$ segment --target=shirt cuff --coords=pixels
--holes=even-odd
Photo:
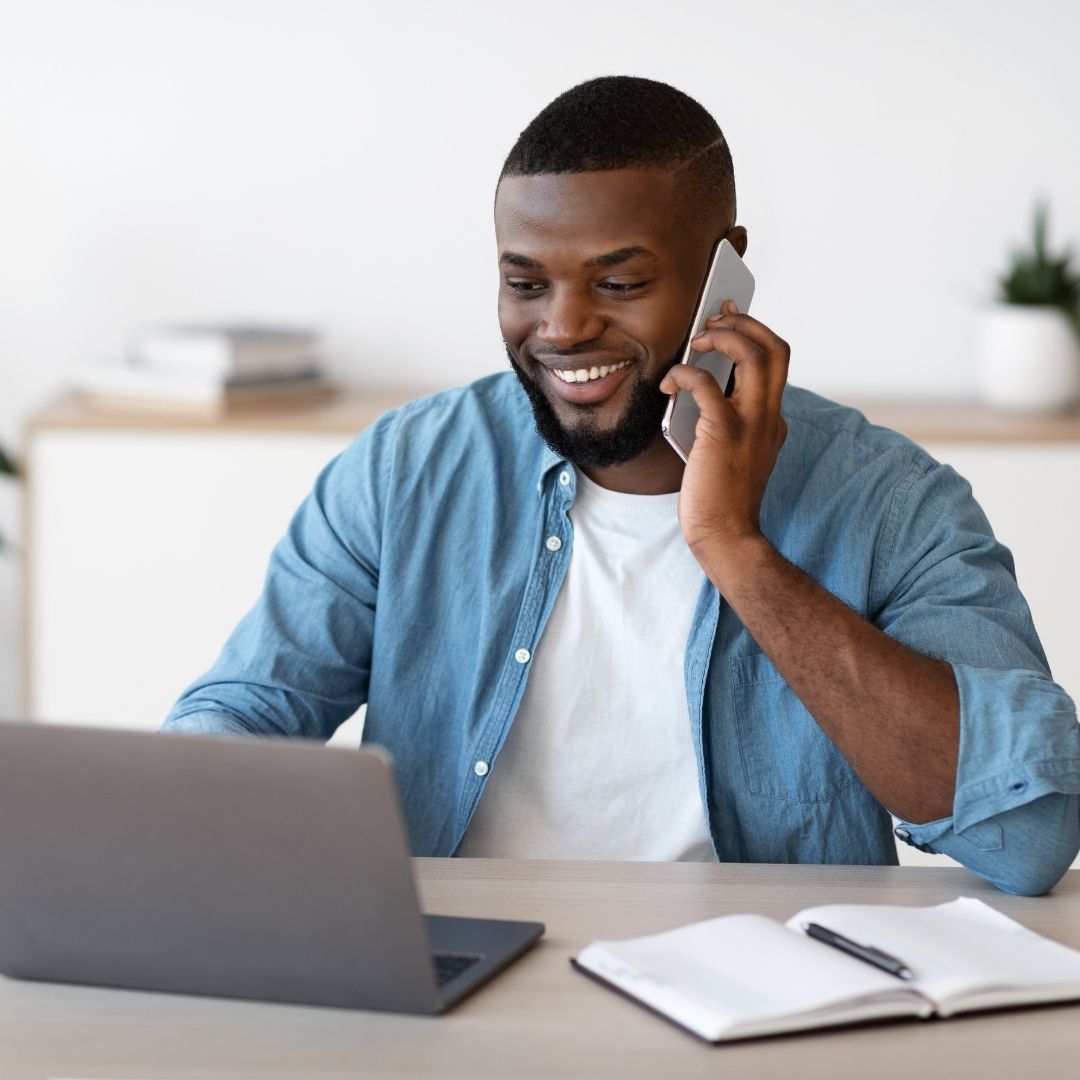
[[[1080,731],[1075,706],[1065,691],[1046,675],[1028,670],[997,671],[953,664],[960,700],[960,749],[951,827],[961,835],[978,823],[1051,793],[1080,794]],[[921,826],[903,826],[922,843],[932,842],[936,821]]]

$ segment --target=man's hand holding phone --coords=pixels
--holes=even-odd
[[[725,576],[737,572],[747,552],[764,541],[759,526],[760,504],[788,430],[779,409],[787,379],[790,346],[755,318],[738,312],[733,301],[726,301],[720,314],[709,319],[704,330],[690,341],[695,353],[720,352],[734,362],[737,371],[731,396],[726,398],[712,373],[689,364],[674,364],[660,385],[661,391],[671,394],[679,390],[690,392],[700,411],[694,440],[685,469],[678,504],[679,520],[688,545],[722,593]]]

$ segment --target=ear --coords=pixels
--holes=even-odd
[[[738,225],[733,225],[724,236],[735,249],[740,256],[744,258],[748,245],[748,235],[745,227]]]

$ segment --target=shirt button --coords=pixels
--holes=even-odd
[[[569,485],[570,481],[570,474],[565,471],[560,473],[559,479],[559,483],[564,486]]]
[[[486,775],[489,771],[489,766],[487,762],[479,759],[474,765],[474,771],[477,776],[482,777]]]
[[[904,841],[910,841],[910,831],[898,826],[893,830],[895,836]]]
[[[524,648],[519,648],[514,655],[516,661],[521,664],[527,664],[531,658],[531,654],[530,651]]]
[[[560,550],[562,546],[562,541],[558,536],[552,535],[547,538],[545,542],[546,549],[552,552],[556,552]]]

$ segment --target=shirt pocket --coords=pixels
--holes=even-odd
[[[826,802],[857,781],[857,774],[824,733],[768,658],[761,652],[733,658],[730,662],[734,712],[740,754],[749,791],[755,795],[801,803]]]

